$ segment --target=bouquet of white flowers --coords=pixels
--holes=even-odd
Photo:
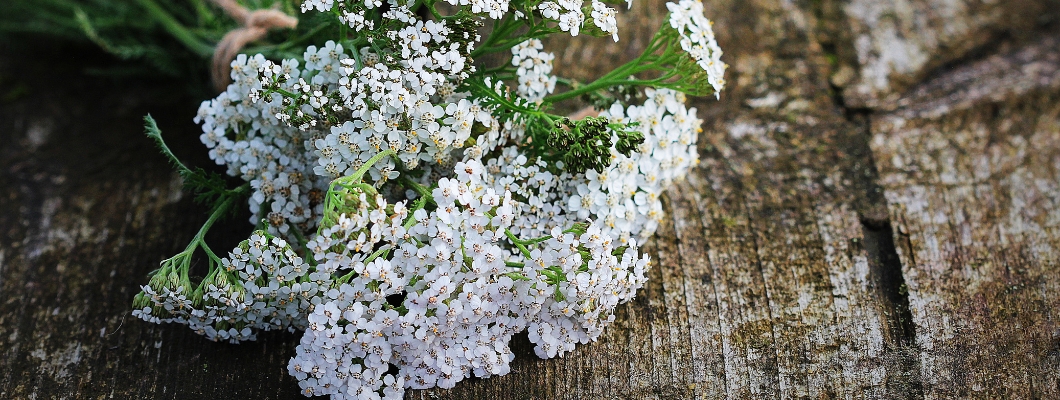
[[[507,374],[513,355],[508,346],[512,335],[526,330],[538,356],[549,359],[597,338],[614,317],[615,306],[632,298],[645,281],[649,261],[637,246],[653,233],[662,215],[660,192],[697,162],[696,143],[700,128],[695,109],[685,106],[685,95],[714,95],[724,87],[722,55],[699,0],[669,3],[670,17],[640,56],[592,82],[582,83],[553,76],[553,55],[543,49],[541,38],[563,32],[619,38],[615,9],[598,0],[304,0],[301,11],[331,14],[342,34],[318,46],[309,46],[301,59],[269,60],[262,56],[239,56],[231,65],[232,84],[216,98],[202,103],[196,118],[211,158],[247,184],[231,190],[220,177],[188,168],[173,158],[183,177],[213,206],[211,215],[186,250],[164,261],[134,300],[134,315],[150,322],[178,322],[213,340],[254,340],[256,332],[271,330],[305,331],[288,369],[308,395],[330,395],[334,398],[401,398],[406,388],[450,387],[470,376],[486,377]],[[246,199],[258,229],[228,254],[216,254],[203,242],[206,231],[223,215]],[[601,107],[598,115],[575,119],[550,112],[556,103],[579,97]],[[191,280],[191,259],[202,250],[209,262],[204,278]],[[511,53],[509,63],[479,66],[474,59],[490,53]],[[155,125],[148,118],[148,133],[172,159]]]

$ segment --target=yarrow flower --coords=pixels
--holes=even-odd
[[[614,41],[617,42],[619,40],[618,35],[618,29],[616,17],[616,11],[597,0],[593,0],[591,16],[595,25],[605,33],[612,35]]]
[[[546,96],[554,91],[558,77],[550,75],[553,68],[554,54],[543,51],[543,45],[540,40],[531,39],[512,48],[513,57],[512,64],[517,67],[516,74],[518,81],[517,89],[520,97],[533,102],[540,102]]]
[[[663,77],[639,92],[626,88],[630,75],[662,69],[672,61],[649,53],[595,82],[580,84],[554,76],[554,57],[536,36],[514,34],[522,28],[608,35],[618,41],[616,11],[597,0],[587,9],[581,0],[546,1],[535,6],[540,15],[526,14],[504,0],[446,0],[460,11],[444,18],[432,6],[411,2],[304,0],[301,10],[328,13],[353,36],[306,47],[300,59],[269,60],[261,56],[239,56],[232,64],[232,84],[215,98],[202,103],[196,118],[211,159],[247,184],[237,189],[223,188],[223,181],[181,170],[216,202],[211,218],[185,251],[165,261],[134,301],[134,315],[149,322],[183,323],[209,339],[236,342],[254,339],[259,331],[280,330],[304,333],[287,371],[298,380],[304,394],[348,398],[401,398],[406,388],[452,387],[463,379],[507,374],[515,354],[508,347],[513,335],[526,331],[539,358],[558,357],[600,337],[620,303],[629,301],[644,284],[651,261],[638,246],[652,235],[663,216],[661,193],[698,163],[696,145],[701,123],[681,92]],[[699,2],[686,0],[668,4],[671,14],[667,27],[717,92],[723,87],[724,64]],[[246,199],[256,231],[221,258],[203,242],[204,232],[238,200]],[[549,113],[551,105],[579,96],[597,105],[599,115],[577,119]],[[511,63],[482,70],[473,59],[480,54],[511,51]],[[208,271],[193,285],[190,259],[200,249],[208,255]],[[493,33],[482,39],[479,19],[497,20]]]
[[[680,47],[690,55],[706,73],[707,80],[714,89],[716,95],[723,89],[725,81],[723,77],[726,64],[719,59],[723,53],[716,41],[712,27],[713,23],[703,15],[704,10],[701,0],[682,0],[678,3],[668,2],[667,7],[670,12],[669,25],[680,33]]]

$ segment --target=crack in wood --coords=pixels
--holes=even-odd
[[[898,377],[898,383],[908,390],[896,390],[891,393],[905,393],[907,398],[923,398],[923,387],[920,375],[919,349],[916,343],[916,328],[912,316],[908,294],[908,290],[902,271],[903,267],[894,242],[894,231],[889,220],[883,221],[874,221],[860,218],[864,240],[864,247],[869,259],[869,270],[873,285],[871,287],[885,310],[887,333],[884,337],[894,357],[892,361],[899,370],[894,376]]]
[[[878,300],[884,317],[883,325],[887,331],[883,338],[889,352],[887,365],[895,382],[888,381],[888,386],[895,385],[887,392],[907,398],[922,398],[924,392],[920,374],[921,368],[916,337],[916,328],[912,315],[901,259],[895,244],[895,235],[870,144],[872,137],[870,121],[874,110],[868,107],[856,107],[848,105],[842,93],[842,87],[829,80],[829,96],[842,115],[854,128],[840,133],[844,140],[848,157],[852,159],[843,170],[844,177],[849,179],[855,195],[853,204],[857,210],[862,236],[862,246],[868,258],[871,285],[868,290],[874,293]],[[825,38],[819,42],[827,58],[835,62],[839,59],[837,39]],[[815,11],[819,18],[825,19],[830,2],[818,1],[815,5]]]

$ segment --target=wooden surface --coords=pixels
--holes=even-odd
[[[1060,36],[1056,2],[923,0],[857,1],[710,0],[705,2],[730,68],[723,100],[696,99],[704,129],[700,139],[701,165],[663,199],[669,216],[647,249],[657,261],[646,287],[599,340],[559,360],[536,360],[525,337],[516,339],[513,372],[501,378],[467,380],[453,389],[409,392],[416,399],[959,398],[1060,398]],[[39,51],[0,45],[0,310],[0,398],[299,398],[296,381],[284,372],[298,336],[274,333],[248,345],[210,344],[183,327],[146,324],[129,316],[130,299],[159,260],[181,248],[201,223],[203,210],[180,192],[180,183],[140,131],[140,116],[153,112],[178,154],[198,165],[209,165],[190,120],[199,99],[177,83],[85,76],[70,49]],[[586,38],[553,41],[559,72],[585,78],[636,54],[665,15],[660,1],[637,0],[618,43]],[[210,238],[224,247],[236,242],[248,229],[240,215]]]

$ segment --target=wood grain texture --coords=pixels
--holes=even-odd
[[[701,144],[702,165],[667,194],[666,207],[670,217],[649,247],[656,266],[642,295],[619,310],[619,320],[596,343],[584,346],[561,360],[517,359],[511,376],[466,382],[451,390],[420,392],[415,398],[485,398],[507,392],[518,398],[618,398],[681,399],[692,398],[868,398],[903,397],[908,392],[906,359],[895,354],[908,351],[889,335],[888,310],[877,298],[857,210],[863,196],[852,193],[858,186],[844,181],[842,168],[854,166],[841,147],[859,139],[867,149],[867,137],[858,137],[859,127],[847,121],[827,93],[824,53],[807,32],[814,24],[812,10],[772,1],[711,2],[708,7],[716,25],[733,27],[717,34],[731,61],[730,85],[720,102],[705,99],[695,102],[705,120]],[[556,42],[558,70],[590,78],[599,68],[616,61],[592,57],[571,65],[561,63],[581,50],[566,39]],[[587,366],[606,367],[585,372],[597,379],[573,380],[569,371]],[[663,2],[641,1],[636,12],[657,13]],[[602,51],[620,59],[633,57],[609,44]],[[640,38],[623,36],[634,50]],[[867,150],[860,153],[865,165],[871,164]]]
[[[1060,59],[1056,53],[1058,38],[1050,36],[1031,46],[973,63],[924,84],[922,89],[911,94],[902,109],[872,118],[873,147],[892,218],[916,328],[926,398],[980,397],[985,398],[1055,398],[1060,396],[1060,326],[1057,322],[1060,284],[1060,174]]]
[[[0,399],[101,398],[238,398],[251,397],[290,398],[298,394],[297,382],[284,371],[286,359],[293,355],[295,335],[271,335],[246,347],[211,343],[182,327],[145,324],[130,316],[130,300],[161,259],[182,249],[200,225],[206,211],[181,192],[181,182],[142,133],[142,115],[155,113],[179,155],[199,165],[208,165],[195,141],[196,129],[190,122],[196,102],[178,85],[141,80],[114,80],[81,74],[81,68],[108,64],[95,55],[60,47],[20,54],[4,46],[0,72],[5,88],[23,88],[21,97],[5,98],[0,115],[0,243]],[[243,215],[227,231],[221,229],[210,239],[229,247],[245,230]],[[47,61],[40,64],[15,64],[32,56]],[[69,57],[87,61],[79,66],[58,62]]]
[[[979,11],[955,15],[974,30],[948,31],[946,39],[920,48],[929,60],[903,78],[889,75],[885,96],[875,103],[849,104],[836,77],[871,62],[857,57],[853,38],[881,33],[849,21],[853,1],[713,0],[705,2],[727,60],[729,85],[721,100],[695,99],[704,126],[700,141],[701,164],[663,198],[668,217],[646,249],[655,260],[648,284],[598,340],[556,360],[537,360],[525,335],[515,339],[513,373],[499,378],[466,380],[453,389],[409,392],[412,399],[646,399],[1060,397],[1059,265],[1060,217],[1060,38],[1038,27],[1005,39],[1015,22],[976,19]],[[50,54],[20,53],[0,44],[0,281],[0,398],[302,398],[285,368],[298,336],[272,333],[251,344],[212,344],[180,326],[146,324],[129,316],[131,298],[160,259],[181,249],[204,217],[139,128],[141,115],[153,112],[178,155],[195,165],[210,166],[190,120],[200,99],[182,95],[177,84],[133,79],[117,81],[82,75],[63,49]],[[621,10],[621,41],[582,37],[550,41],[560,74],[588,79],[636,55],[665,17],[664,0],[637,0],[632,11]],[[245,216],[238,216],[209,238],[222,248],[246,235]],[[930,29],[947,28],[937,16],[896,13],[894,26],[920,26],[903,18],[931,18]],[[939,1],[910,0],[902,3],[918,11]],[[2,91],[24,86],[22,97]]]
[[[847,42],[841,54],[849,63],[835,72],[833,82],[840,86],[845,103],[852,107],[877,108],[900,97],[904,91],[939,69],[968,58],[993,53],[994,47],[1008,39],[1027,39],[1036,24],[1050,23],[1060,17],[1060,1],[1013,0],[1005,1],[981,0],[853,0],[848,2],[835,2],[843,17],[841,22],[845,27],[840,39]]]

